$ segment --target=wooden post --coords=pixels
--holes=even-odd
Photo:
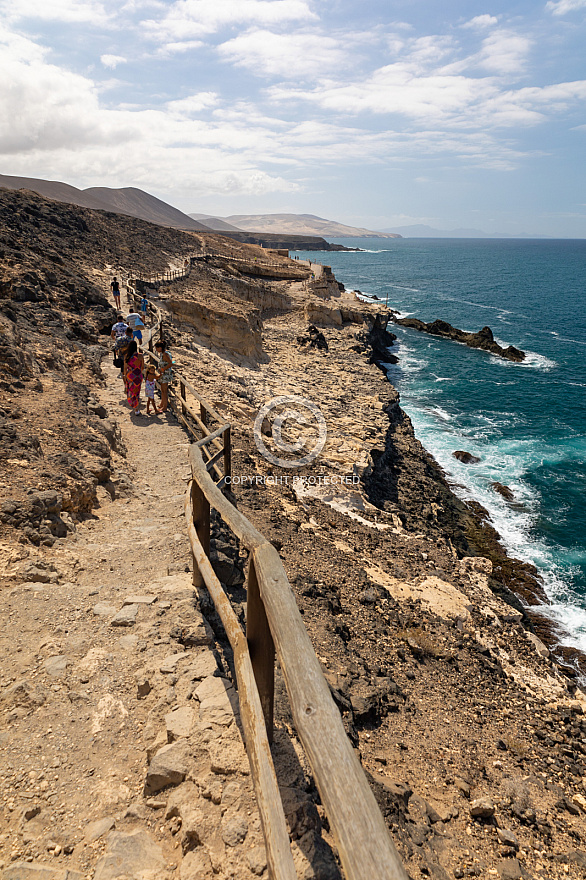
[[[184,416],[188,413],[185,406],[186,398],[186,388],[183,380],[180,380],[180,393],[181,411]]]
[[[226,480],[231,477],[231,429],[229,425],[224,432],[224,476]]]
[[[207,557],[209,557],[210,547],[210,505],[200,488],[194,479],[191,484],[192,502],[194,517],[194,523],[199,540]],[[194,586],[199,587],[205,586],[205,582],[199,570],[194,556],[193,558],[193,582]]]
[[[159,339],[162,343],[164,339],[163,330],[163,321],[161,320],[159,327]]]
[[[200,403],[200,414],[202,423],[207,426],[207,411],[203,403]]]
[[[247,600],[246,633],[252,665],[262,707],[269,743],[273,742],[274,682],[274,671],[275,649],[263,602],[261,597],[253,559],[251,556],[249,565],[247,589]]]

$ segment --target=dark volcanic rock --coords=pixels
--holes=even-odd
[[[520,362],[525,359],[526,353],[512,346],[503,349],[495,340],[491,328],[486,326],[476,333],[469,333],[455,328],[447,322],[437,319],[432,322],[427,323],[415,318],[399,318],[395,316],[393,320],[397,324],[437,336],[445,337],[464,344],[469,347],[481,349],[515,362]]]
[[[497,481],[491,483],[492,488],[504,498],[508,501],[514,501],[515,499],[514,493],[512,491],[509,487]]]
[[[458,450],[452,453],[453,457],[454,457],[463,463],[470,464],[475,464],[480,462],[482,460],[480,458],[466,451]]]

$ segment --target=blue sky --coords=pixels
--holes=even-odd
[[[99,0],[0,0],[0,173],[61,180],[77,186],[139,186],[187,212],[232,213],[309,213],[379,230],[419,222],[442,228],[475,227],[489,232],[550,234],[555,236],[586,237],[586,60],[586,0],[475,2],[416,0],[371,0],[365,5],[345,0]]]

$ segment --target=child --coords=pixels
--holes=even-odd
[[[146,415],[150,415],[150,407],[152,401],[153,409],[153,415],[156,415],[157,411],[155,400],[155,385],[156,387],[155,379],[156,371],[154,366],[149,366],[146,371],[145,391],[147,402],[146,411]]]
[[[140,310],[143,322],[146,324],[147,317],[148,303],[148,299],[144,294],[140,303]]]

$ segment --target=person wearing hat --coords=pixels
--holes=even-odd
[[[137,340],[140,344],[142,341],[142,329],[145,326],[142,320],[140,315],[136,312],[131,312],[126,318],[127,325],[132,328],[133,332],[133,339]]]

